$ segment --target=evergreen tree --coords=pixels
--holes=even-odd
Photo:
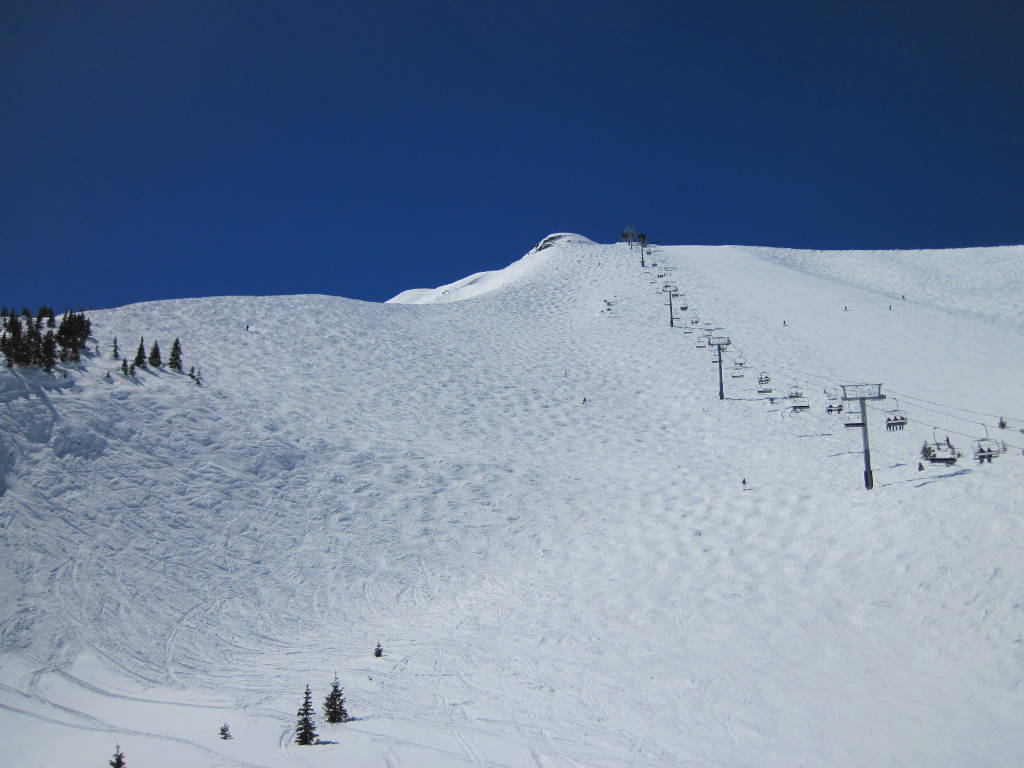
[[[129,370],[127,358],[124,359],[122,359],[122,363],[121,370],[123,375],[129,375]]]
[[[344,706],[344,699],[342,695],[343,690],[340,686],[337,674],[331,684],[331,690],[324,700],[324,716],[328,723],[338,723],[347,721],[349,716]]]
[[[140,341],[133,364],[136,367],[145,367],[146,363],[146,359],[144,342],[144,338],[140,336]]]
[[[40,356],[40,364],[46,372],[51,372],[54,364],[57,358],[57,347],[55,339],[55,335],[52,330],[48,330],[42,341]]]
[[[125,756],[121,751],[119,745],[116,745],[113,757],[109,762],[110,768],[124,768],[126,765]]]
[[[128,371],[130,376],[134,377],[136,373],[136,366],[134,362],[129,366],[129,371]]]
[[[303,703],[297,713],[298,719],[296,730],[296,743],[300,745],[311,745],[315,743],[318,735],[315,730],[315,724],[313,718],[314,711],[311,698],[311,691],[307,683],[304,695]]]
[[[229,724],[225,722],[220,728],[219,731],[220,738],[224,740],[229,740],[233,738],[230,732]]]
[[[26,346],[25,356],[30,361],[28,365],[43,365],[42,355],[43,339],[40,331],[41,325],[30,320],[28,332],[25,334]]]
[[[162,366],[162,361],[159,346],[157,341],[154,342],[151,348],[148,360],[149,365],[155,368],[158,368]]]
[[[115,335],[113,342],[113,347],[112,352],[114,360],[120,359],[119,352],[117,337]]]
[[[181,349],[179,339],[176,337],[172,345],[168,363],[169,368],[178,372],[182,372]]]
[[[383,654],[383,649],[380,643],[378,642],[374,650],[374,656],[380,658]]]

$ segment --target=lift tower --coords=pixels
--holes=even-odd
[[[855,400],[859,402],[860,412],[860,419],[847,421],[846,427],[861,427],[862,431],[864,463],[864,474],[865,488],[869,490],[873,488],[873,475],[871,466],[867,419],[866,401],[882,400],[886,397],[880,392],[881,384],[855,384],[851,385],[842,385],[843,394],[841,399],[848,402]]]

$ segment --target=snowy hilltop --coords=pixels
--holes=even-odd
[[[105,765],[117,748],[129,766],[595,766],[1018,766],[1024,759],[1024,316],[1024,246],[942,251],[816,252],[762,248],[603,244],[559,232],[507,267],[376,304],[326,296],[226,297],[144,303],[88,313],[91,334],[78,361],[0,369],[0,728],[9,765]],[[137,347],[169,349],[180,338],[182,371],[149,362],[127,372]],[[862,417],[840,398],[843,384],[881,384]],[[327,723],[322,706],[334,679],[343,687],[346,722]],[[297,710],[315,719],[315,744],[296,744]],[[865,490],[862,427],[867,423],[874,488]],[[975,461],[974,448],[987,436],[998,449],[988,462]],[[955,464],[932,463],[925,447],[960,453]],[[707,338],[730,340],[718,362]]]

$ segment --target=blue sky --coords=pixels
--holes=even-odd
[[[824,248],[909,248],[1024,243],[1024,54],[1017,38],[1024,27],[1024,5],[1015,2],[811,3],[715,2],[271,2],[208,0],[105,2],[7,1],[0,9],[0,304],[103,308],[142,300],[225,294],[327,293],[378,302],[411,287],[430,287],[515,260],[550,231],[574,231],[609,242],[628,224],[665,243],[735,243]]]

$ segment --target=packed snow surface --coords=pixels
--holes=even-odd
[[[1020,301],[1024,247],[904,252],[813,252],[737,247],[658,247],[641,262],[640,250],[559,233],[507,268],[374,304],[324,296],[234,297],[155,302],[90,313],[95,341],[80,365],[0,371],[0,722],[6,766],[103,765],[119,743],[130,766],[309,766],[566,768],[584,766],[1020,766],[1024,759],[1024,324]],[[861,431],[826,411],[832,389],[879,382],[888,399],[868,404],[873,490],[865,490]],[[124,377],[110,354],[113,338],[131,356],[140,336],[166,350],[177,336],[203,384],[163,368]],[[337,671],[352,721],[317,725],[322,745],[294,745],[295,715],[308,682],[319,706]],[[919,464],[921,444],[947,439],[964,454],[954,466]],[[720,401],[717,364],[696,342],[704,332],[729,337]],[[970,446],[986,431],[1007,447],[992,463],[974,463]],[[885,411],[900,408],[910,419],[904,431],[885,430]],[[795,413],[786,394],[800,386],[811,408]],[[771,373],[773,394],[757,393],[760,371]]]

